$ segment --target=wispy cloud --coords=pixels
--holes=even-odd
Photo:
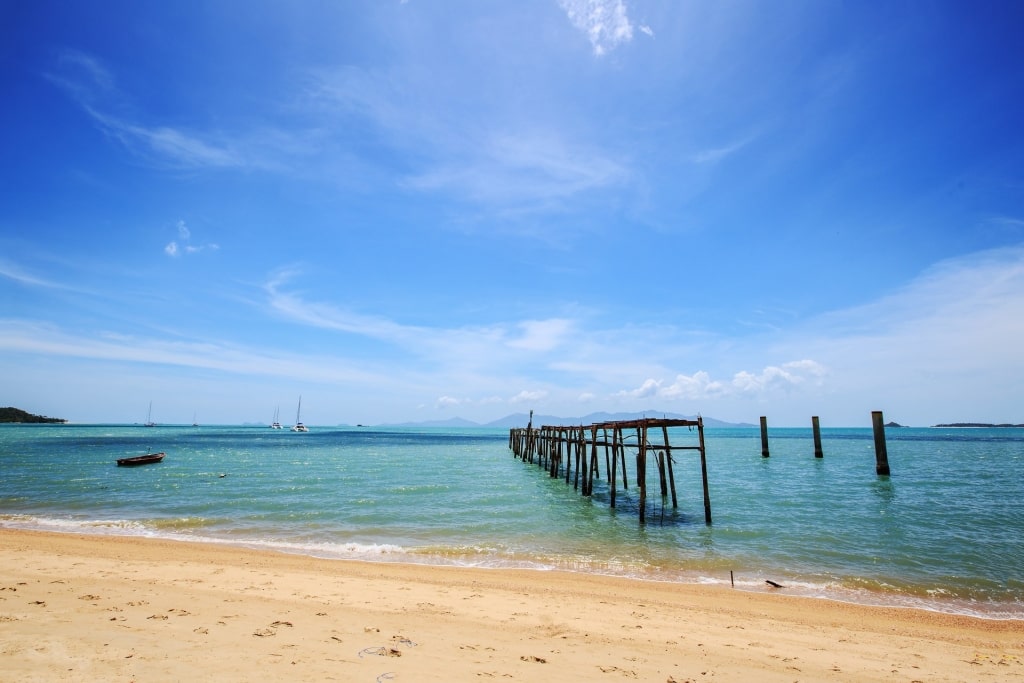
[[[280,130],[259,130],[241,134],[188,129],[144,122],[138,115],[132,116],[123,112],[132,108],[124,105],[131,98],[118,88],[114,75],[94,56],[76,50],[64,50],[58,61],[60,70],[45,75],[49,80],[70,95],[106,135],[122,144],[128,151],[156,165],[183,170],[208,169],[236,169],[263,170],[280,169],[287,150],[302,148],[294,141],[294,135]]]
[[[464,117],[457,124],[430,103],[434,99],[423,94],[424,83],[433,82],[429,76],[415,71],[399,73],[377,73],[350,67],[309,71],[305,85],[305,108],[327,118],[348,120],[376,143],[402,151],[418,161],[416,170],[404,170],[399,180],[402,187],[419,192],[442,193],[462,202],[526,211],[549,209],[576,196],[628,183],[631,175],[627,165],[599,145],[572,139],[564,127],[555,125],[545,128],[543,122]],[[410,107],[409,102],[424,102],[424,106]]]
[[[169,256],[173,258],[179,257],[182,254],[191,254],[206,251],[215,251],[219,249],[219,245],[215,243],[205,243],[198,245],[191,244],[191,232],[184,220],[179,220],[177,224],[178,239],[170,242],[164,248],[164,252]]]
[[[629,175],[626,167],[600,151],[572,145],[557,135],[503,134],[492,135],[482,144],[476,145],[455,163],[444,162],[425,172],[407,177],[405,185],[418,190],[447,191],[461,194],[467,199],[479,203],[550,208],[551,203],[627,182]]]
[[[435,363],[463,368],[500,367],[518,358],[535,359],[543,357],[560,347],[573,329],[574,321],[561,318],[500,322],[484,325],[443,328],[406,325],[381,316],[360,314],[326,302],[311,301],[288,288],[289,282],[300,274],[297,269],[284,269],[275,274],[264,286],[270,308],[275,314],[299,324],[383,341],[406,350],[414,356],[429,358]]]
[[[696,164],[712,164],[717,163],[737,152],[745,147],[755,139],[755,136],[751,135],[720,147],[708,148],[697,152],[691,155],[690,160]]]
[[[16,264],[0,259],[0,276],[14,281],[22,285],[26,286],[59,289],[69,289],[67,286],[47,279],[25,270]]]
[[[625,3],[621,0],[559,0],[559,4],[566,13],[573,26],[584,33],[590,41],[595,56],[601,56],[623,43],[632,41],[633,28],[627,14]]]
[[[28,353],[45,356],[88,359],[130,364],[149,364],[185,368],[216,370],[244,376],[260,375],[298,379],[313,382],[356,382],[383,383],[385,375],[367,371],[362,364],[348,362],[339,358],[328,359],[254,349],[223,342],[197,341],[174,341],[112,333],[92,333],[70,332],[52,324],[20,320],[0,319],[0,350],[11,353]]]

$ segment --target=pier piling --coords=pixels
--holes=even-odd
[[[821,442],[820,425],[818,416],[812,416],[812,425],[814,445],[814,458],[823,458],[823,452]]]
[[[610,508],[616,507],[616,494],[620,487],[625,491],[628,487],[626,450],[634,453],[635,483],[638,490],[638,511],[641,524],[646,522],[648,452],[653,454],[659,477],[658,481],[662,502],[662,518],[670,494],[673,508],[678,507],[673,458],[678,451],[699,450],[706,524],[712,524],[702,417],[695,420],[677,419],[646,419],[596,423],[589,426],[552,426],[532,427],[532,419],[525,429],[510,429],[509,446],[516,458],[533,463],[536,452],[538,465],[546,469],[551,478],[564,476],[565,482],[585,496],[592,496],[594,479],[600,477],[598,446],[603,446]],[[691,431],[696,428],[698,439],[697,445],[671,445],[669,438],[669,427],[686,427]],[[632,434],[626,435],[626,430],[635,431],[635,445]],[[659,431],[662,443],[657,443]],[[565,471],[560,470],[564,462]]]
[[[890,475],[890,469],[887,456],[887,450],[884,426],[883,415],[882,411],[872,411],[872,420],[876,458],[876,474],[882,476],[886,476]]]
[[[761,447],[762,445],[762,457],[767,458],[769,457],[769,449],[767,425],[767,420],[766,416],[761,416],[760,419]]]

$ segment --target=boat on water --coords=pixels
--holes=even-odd
[[[148,427],[153,427],[157,425],[153,422],[151,418],[152,408],[152,401],[150,401],[147,415],[147,419],[143,426]]]
[[[282,426],[279,420],[279,406],[275,410],[273,422],[270,426],[271,429],[282,429]]]
[[[308,428],[302,423],[301,418],[301,397],[300,395],[298,406],[295,425],[291,429],[291,431],[296,432],[309,432]]]
[[[116,460],[117,466],[136,466],[157,463],[161,462],[165,456],[165,452],[159,452],[157,453],[149,453],[144,455],[118,459]]]

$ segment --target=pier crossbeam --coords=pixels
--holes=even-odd
[[[535,463],[546,469],[552,478],[564,476],[566,483],[570,483],[585,496],[592,495],[594,478],[600,477],[599,447],[604,450],[606,474],[609,486],[610,505],[614,509],[620,474],[622,489],[628,489],[626,450],[633,452],[636,468],[635,483],[639,490],[639,515],[641,524],[646,521],[647,469],[647,453],[654,453],[662,499],[671,494],[673,509],[678,507],[673,465],[673,451],[699,451],[706,525],[712,524],[702,417],[695,420],[646,418],[633,420],[601,422],[588,425],[545,425],[538,428],[533,427],[531,410],[530,422],[526,428],[511,428],[509,436],[509,447],[514,456],[526,462]],[[671,446],[668,429],[672,427],[685,427],[697,430],[698,445]],[[661,444],[651,439],[660,431]]]

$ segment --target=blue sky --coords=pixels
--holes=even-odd
[[[301,395],[305,423],[329,425],[465,418],[483,423],[517,411],[576,416],[595,411],[658,410],[777,425],[865,426],[873,409],[907,425],[955,421],[1024,421],[1024,177],[1024,6],[1017,2],[671,2],[552,0],[513,2],[39,2],[0,3],[0,403],[79,422],[144,421],[150,400],[158,423],[269,421],[278,405],[287,424]]]

